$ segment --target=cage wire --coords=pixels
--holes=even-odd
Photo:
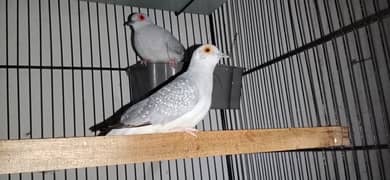
[[[213,43],[231,56],[231,60],[223,60],[221,63],[245,68],[240,109],[212,109],[206,118],[196,127],[203,130],[254,129],[323,126],[338,125],[350,127],[352,147],[235,155],[173,160],[168,161],[31,173],[0,175],[0,179],[240,179],[390,179],[390,121],[389,117],[390,101],[390,44],[390,1],[382,0],[363,1],[351,0],[295,0],[283,1],[229,0],[209,15],[182,13],[176,17],[174,12],[156,9],[148,9],[76,0],[0,0],[0,139],[19,139],[88,136],[95,136],[87,128],[108,117],[130,100],[129,81],[124,70],[138,60],[131,46],[130,29],[123,26],[128,14],[135,12],[144,12],[157,24],[168,30],[187,47],[201,43]]]

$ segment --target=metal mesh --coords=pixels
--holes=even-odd
[[[142,12],[148,14],[155,23],[171,31],[186,47],[201,43],[214,43],[233,58],[220,63],[246,68],[243,85],[240,110],[212,110],[198,128],[207,130],[303,127],[338,125],[350,127],[353,147],[346,149],[328,149],[288,152],[263,153],[188,159],[126,165],[7,175],[0,175],[0,179],[389,179],[390,155],[389,145],[390,141],[390,95],[390,43],[390,2],[383,0],[364,1],[348,0],[343,1],[331,0],[296,0],[282,1],[230,0],[210,15],[184,14],[177,16],[172,12],[154,9],[147,9],[73,0],[64,1],[38,0],[1,0],[0,5],[0,93],[0,139],[18,139],[83,136],[93,136],[88,127],[107,118],[123,105],[130,101],[129,82],[124,70],[138,60],[131,47],[130,28],[123,28],[123,23],[130,12]]]

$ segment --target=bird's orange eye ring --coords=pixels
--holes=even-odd
[[[145,18],[145,16],[141,14],[140,13],[139,18],[142,22]]]
[[[208,53],[212,50],[208,47],[207,47],[203,50],[207,53]]]

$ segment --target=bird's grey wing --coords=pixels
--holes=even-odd
[[[144,37],[149,39],[150,34],[155,34],[158,38],[162,38],[165,42],[166,47],[168,52],[174,53],[181,56],[184,55],[185,49],[184,47],[179,40],[172,35],[172,33],[163,28],[159,26],[153,25],[149,25],[151,26],[147,26],[144,31],[149,33],[144,33],[149,35],[148,37]],[[152,42],[155,42],[155,39],[152,38]]]
[[[164,124],[177,118],[183,115],[187,112],[194,108],[199,99],[199,93],[198,89],[195,84],[191,82],[191,80],[180,77],[174,80],[147,98],[131,107],[122,117],[121,120],[122,124],[132,127],[145,125],[156,124]]]
[[[185,51],[184,47],[180,42],[175,39],[174,38],[174,40],[172,40],[168,41],[167,42],[167,46],[168,52],[172,52],[178,55],[182,56],[184,55],[184,51]],[[173,41],[175,40],[178,42],[175,42]]]
[[[175,38],[170,32],[166,31],[163,32],[167,34],[166,35],[165,37],[167,37],[166,43],[167,51],[171,53],[175,53],[176,55],[183,56],[185,51],[185,50],[184,46],[180,43],[180,41]]]

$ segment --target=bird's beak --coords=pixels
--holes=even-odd
[[[131,24],[131,22],[127,21],[126,22],[125,21],[123,25],[126,26],[126,25],[130,26]]]

